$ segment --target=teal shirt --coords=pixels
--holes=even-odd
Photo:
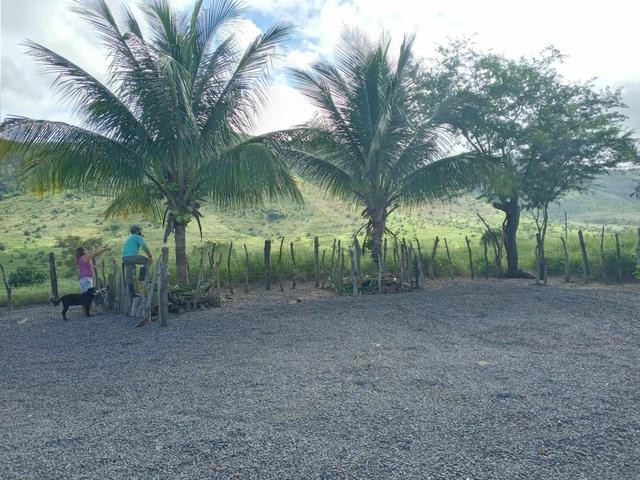
[[[133,234],[127,238],[124,244],[123,249],[123,257],[134,256],[139,255],[140,247],[146,252],[148,249],[147,245],[143,237],[139,235]]]

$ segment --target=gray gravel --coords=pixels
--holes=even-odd
[[[599,479],[640,478],[640,288],[537,287],[526,281],[462,282],[435,284],[422,293],[314,300],[303,295],[299,305],[273,295],[264,304],[241,304],[174,317],[166,330],[155,325],[134,330],[132,319],[103,314],[87,320],[76,311],[63,323],[57,307],[35,307],[0,316],[0,479],[140,478],[145,479],[247,478],[498,479],[535,478]]]

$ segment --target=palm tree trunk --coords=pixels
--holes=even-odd
[[[189,280],[186,250],[186,229],[184,224],[175,224],[175,238],[176,260],[176,269],[178,281],[182,283],[188,283]]]
[[[383,237],[386,226],[386,216],[384,212],[380,214],[376,215],[372,218],[373,227],[372,242],[372,255],[374,264],[377,264],[378,258],[382,253],[382,249]]]

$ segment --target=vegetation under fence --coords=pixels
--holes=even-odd
[[[351,269],[351,251],[357,264],[357,273],[360,289],[367,277],[375,283],[379,273],[367,244],[363,247],[361,238],[356,242],[340,239],[318,239],[317,248],[313,240],[293,242],[281,237],[270,241],[268,272],[265,268],[265,248],[241,243],[219,243],[207,242],[191,251],[189,258],[191,288],[202,290],[211,286],[225,289],[225,294],[236,293],[251,288],[265,289],[268,283],[271,290],[292,289],[301,282],[317,282],[320,287],[331,288],[344,292],[352,292]],[[409,268],[414,277],[421,274],[427,283],[430,278],[465,277],[495,278],[505,258],[496,259],[496,250],[488,246],[485,253],[486,240],[477,234],[469,237],[469,246],[459,238],[396,238],[398,245],[394,253],[394,237],[387,236],[383,264],[384,272],[407,281],[409,273],[402,270]],[[630,231],[617,233],[605,231],[604,235],[590,232],[584,234],[590,281],[613,283],[632,280],[632,275],[637,265],[638,233]],[[42,259],[36,262],[30,268],[40,273],[27,272],[25,268],[11,272],[4,271],[5,287],[11,288],[13,306],[46,302],[52,297],[49,279],[49,265]],[[549,276],[563,277],[567,271],[571,280],[581,282],[585,280],[585,267],[577,232],[569,233],[567,244],[568,267],[565,269],[565,257],[561,237],[552,233],[546,243],[546,268]],[[535,239],[523,238],[519,242],[520,260],[526,271],[536,271]],[[60,294],[78,291],[77,280],[62,268],[63,274],[57,279],[57,287]],[[113,257],[97,263],[99,283],[108,283],[108,277],[118,263]],[[404,248],[408,256],[411,251],[412,258],[420,261],[422,272],[417,272],[417,263],[402,265],[400,251]],[[7,288],[0,288],[0,305],[8,306]],[[173,263],[169,261],[169,277],[175,278]],[[30,284],[25,281],[31,278],[39,280]],[[316,274],[316,250],[318,270]]]

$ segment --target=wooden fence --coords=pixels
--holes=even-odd
[[[318,237],[314,237],[312,247],[312,272],[303,272],[312,275],[315,288],[331,288],[342,294],[381,293],[423,288],[427,280],[433,280],[436,275],[435,268],[440,240],[437,235],[427,255],[417,237],[412,240],[393,236],[385,238],[379,255],[369,266],[369,272],[363,267],[366,247],[355,238],[347,245],[337,238],[324,247]],[[171,303],[176,297],[169,287],[169,248],[164,246],[159,261],[150,267],[144,282],[138,285],[139,296],[131,299],[127,288],[124,267],[114,260],[107,266],[103,260],[100,266],[96,265],[96,286],[108,286],[108,306],[115,312],[138,318],[140,326],[159,316],[161,325],[166,325]],[[234,245],[231,241],[227,247],[214,243],[207,248],[200,248],[199,267],[190,288],[188,302],[194,308],[219,304],[222,280],[234,296],[234,282],[231,263]],[[265,240],[262,252],[261,282],[266,290],[271,290],[274,281],[281,292],[286,288],[296,289],[298,277],[297,250],[293,241],[286,247],[282,237],[276,255],[272,255],[272,240]],[[602,281],[608,284],[613,278],[620,284],[623,280],[622,257],[619,235],[615,232],[615,265],[609,265],[610,261],[605,254],[605,228],[600,235],[600,260],[602,268]],[[497,238],[491,243],[484,242],[483,261],[485,279],[492,268],[494,277],[502,274],[502,253]],[[583,232],[579,230],[577,234],[582,262],[582,282],[589,283],[592,279],[590,261]],[[250,269],[257,266],[251,264],[248,246],[244,243],[242,251],[242,286],[245,293],[250,290]],[[58,298],[58,282],[55,256],[52,251],[48,256],[51,297]],[[447,271],[449,278],[454,278],[454,266],[448,240],[443,237],[445,255],[439,265],[440,271]],[[471,280],[477,277],[470,237],[465,237],[468,266]],[[4,268],[0,263],[0,275],[7,295],[9,310],[13,305],[13,290]],[[571,281],[567,243],[569,238],[561,237],[564,256],[564,281]],[[546,280],[546,266],[543,259],[537,258],[537,281]],[[637,232],[635,264],[640,266],[640,227]],[[489,259],[489,245],[493,250],[493,268]],[[615,266],[615,276],[609,276],[606,272]],[[224,271],[222,265],[224,255],[227,259]],[[285,270],[289,275],[285,279]],[[236,277],[236,286],[240,283]]]

